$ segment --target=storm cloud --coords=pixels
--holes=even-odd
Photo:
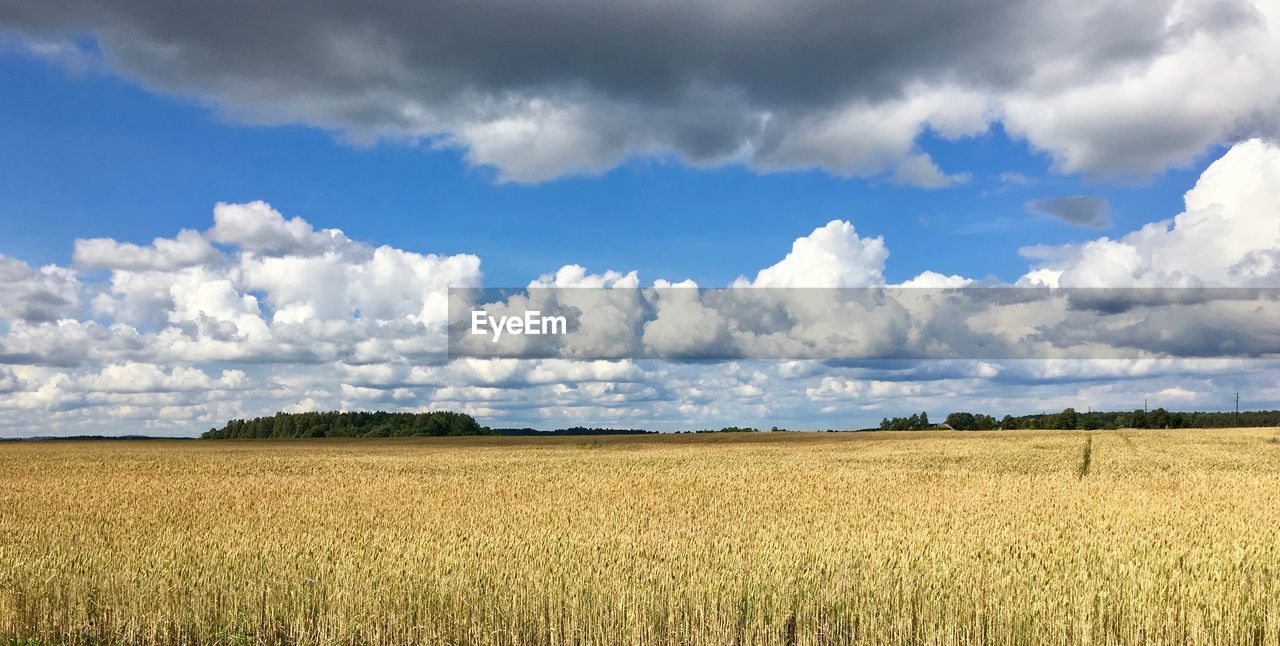
[[[461,149],[471,164],[496,168],[500,180],[539,182],[565,175],[602,173],[634,157],[674,158],[697,167],[741,163],[763,172],[817,167],[841,176],[879,176],[911,186],[940,187],[966,180],[966,168],[941,169],[916,143],[926,130],[951,139],[980,134],[996,123],[1051,155],[1056,171],[1098,174],[1144,174],[1189,161],[1212,146],[1280,131],[1280,59],[1274,3],[1215,0],[1108,2],[977,0],[960,4],[935,0],[619,2],[479,0],[475,2],[216,2],[175,8],[157,0],[31,2],[0,0],[0,27],[10,27],[35,55],[87,41],[106,67],[156,90],[190,96],[246,123],[299,123],[332,130],[353,141],[401,140]]]

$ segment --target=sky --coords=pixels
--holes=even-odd
[[[1226,409],[1237,391],[1251,407],[1280,406],[1274,370],[1269,361],[1154,357],[1140,361],[940,361],[851,365],[820,361],[440,360],[443,291],[452,286],[595,285],[692,281],[700,286],[1028,285],[1077,286],[1280,286],[1280,8],[1275,1],[1013,2],[664,2],[453,3],[228,2],[177,13],[150,0],[40,3],[0,2],[0,436],[99,433],[193,434],[237,417],[310,409],[464,410],[493,426],[561,427],[578,424],[672,430],[733,424],[852,429],[915,410],[1029,413],[1066,407]]]

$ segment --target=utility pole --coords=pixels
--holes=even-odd
[[[1240,424],[1239,414],[1240,416],[1239,403],[1239,394],[1240,393],[1236,392],[1235,397],[1235,424],[1238,428]]]

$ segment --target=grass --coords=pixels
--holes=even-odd
[[[899,643],[1280,643],[1280,449],[1269,443],[1275,429],[1090,432],[1064,432],[783,434],[592,438],[454,438],[364,441],[0,443],[0,640],[91,643],[785,644]]]

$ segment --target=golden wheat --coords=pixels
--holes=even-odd
[[[595,438],[13,443],[0,445],[0,640],[93,643],[837,644],[846,643],[1280,643],[1280,450],[1274,429],[1207,431],[783,434]]]

